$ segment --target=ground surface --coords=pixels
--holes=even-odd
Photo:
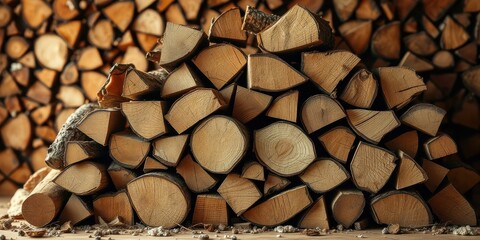
[[[456,236],[451,234],[445,235],[435,235],[419,233],[413,233],[397,235],[385,235],[380,232],[382,231],[377,229],[375,230],[370,230],[335,233],[324,236],[309,237],[299,233],[282,233],[280,238],[277,237],[278,233],[272,232],[268,232],[256,234],[237,234],[237,239],[298,239],[362,239],[360,238],[369,239],[402,239],[407,240],[420,239],[424,240],[429,239],[434,239],[438,240],[443,239],[480,239],[480,237],[468,237]],[[180,234],[176,234],[171,237],[147,237],[146,233],[142,233],[138,236],[126,235],[112,235],[103,237],[102,239],[106,240],[110,238],[113,240],[118,239],[199,239],[197,238],[193,238],[192,232],[185,232]],[[58,239],[95,239],[88,237],[93,234],[81,231],[74,234],[63,234],[59,237],[51,237],[51,239],[57,238]],[[8,239],[28,239],[28,237],[20,237],[17,232],[0,230],[0,236],[3,235]],[[7,208],[8,198],[0,197],[0,216],[6,214]],[[208,233],[211,240],[212,239],[224,239],[225,234],[231,235],[231,231],[227,231],[217,234],[219,236],[215,238],[215,233]]]

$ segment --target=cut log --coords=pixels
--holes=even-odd
[[[126,28],[127,29],[131,22],[134,16],[134,11],[135,7],[133,2],[131,1],[122,1],[120,2],[115,2],[110,5],[102,10],[103,14],[112,21],[115,25],[121,32],[125,32]]]
[[[448,222],[452,224],[459,225],[469,225],[473,226],[477,225],[477,220],[476,216],[475,211],[468,201],[457,191],[453,185],[450,184],[441,190],[428,200],[428,204],[429,204],[434,214],[443,222]]]
[[[12,18],[12,13],[11,8],[7,5],[2,5],[0,8],[0,17],[1,15],[0,22],[0,27],[4,28],[5,27],[9,24]]]
[[[480,96],[480,83],[478,83],[478,80],[477,80],[480,75],[480,67],[475,67],[465,71],[462,75],[462,80],[465,87],[469,90],[473,92],[476,96]]]
[[[136,35],[137,40],[138,44],[144,52],[148,52],[154,49],[158,42],[158,37],[154,35],[137,32]]]
[[[72,19],[78,16],[79,12],[77,8],[72,6],[68,0],[55,0],[53,3],[53,8],[54,16],[59,19],[67,21]]]
[[[194,211],[193,210],[192,224],[196,224],[200,223],[205,224],[220,225],[218,224],[228,225],[228,219],[227,204],[225,200],[221,196],[217,194],[200,194],[202,195],[197,195],[196,200]]]
[[[249,89],[250,89],[268,92],[281,92],[297,86],[307,81],[309,79],[280,58],[275,55],[267,53],[260,53],[258,54],[250,54],[248,57],[248,63],[247,84]]]
[[[266,116],[282,120],[290,121],[295,123],[297,120],[297,112],[298,106],[299,90],[292,90],[294,91],[289,91],[277,97],[272,103],[270,107],[265,114]]]
[[[279,192],[283,190],[289,185],[290,185],[291,181],[286,178],[280,177],[274,174],[269,173],[265,182],[263,192],[265,196],[271,195],[275,193]]]
[[[478,48],[475,42],[471,42],[467,44],[460,48],[455,51],[455,54],[459,57],[471,64],[476,64],[477,62]]]
[[[96,101],[97,99],[97,94],[103,85],[105,81],[106,77],[104,74],[94,71],[85,71],[87,72],[82,72],[80,81],[86,97],[91,101]]]
[[[412,186],[418,184],[426,182],[428,179],[427,173],[423,169],[415,160],[405,153],[400,150],[398,153],[399,160],[399,164],[397,175],[396,173],[395,189],[398,190]]]
[[[360,136],[364,139],[374,144],[378,144],[387,133],[400,126],[400,122],[393,111],[377,111],[361,109],[347,109],[346,112],[348,122],[352,129]]]
[[[106,146],[109,140],[111,134],[118,131],[123,129],[125,125],[125,119],[122,115],[119,109],[99,109],[91,112],[86,115],[77,125],[77,129],[95,141],[103,146]]]
[[[333,38],[332,31],[327,21],[323,20],[319,16],[300,6],[297,5],[293,7],[272,25],[258,34],[257,35],[258,46],[265,51],[275,53],[282,53],[294,51],[299,51],[319,47],[330,48],[333,44]],[[292,36],[298,37],[298,39],[284,38],[286,31]]]
[[[265,181],[265,175],[263,166],[259,163],[255,161],[249,161],[251,162],[247,162],[243,165],[241,177],[243,178],[260,181]]]
[[[323,91],[329,94],[332,94],[340,81],[344,79],[351,70],[358,64],[360,60],[357,56],[350,52],[341,50],[325,52],[307,52],[302,54],[302,71]]]
[[[184,63],[178,67],[178,68],[171,72],[165,80],[163,87],[161,89],[161,98],[173,98],[181,96],[189,91],[202,86],[202,84],[192,69],[185,63]]]
[[[358,4],[358,0],[346,0],[348,1],[342,0],[333,0],[333,6],[335,10],[337,17],[338,15],[339,20],[343,22],[349,19],[352,15],[356,8]]]
[[[254,34],[257,34],[262,31],[266,29],[271,25],[277,21],[277,20],[281,17],[276,15],[263,12],[254,8],[249,5],[246,6],[244,18],[241,29]]]
[[[70,194],[64,189],[53,182],[53,179],[57,177],[61,172],[57,170],[52,170],[35,188],[25,200],[22,205],[22,214],[24,219],[31,224],[38,227],[42,227],[53,221],[63,208]]]
[[[165,117],[165,118],[176,131],[180,134],[187,130],[201,120],[224,106],[225,102],[217,90],[206,88],[197,88],[184,95],[173,103]]]
[[[400,58],[401,48],[400,36],[401,36],[400,22],[396,21],[385,25],[377,29],[375,33],[373,34],[372,39],[371,47],[374,54],[382,58],[389,60],[394,60]]]
[[[195,65],[213,84],[219,90],[229,83],[237,76],[238,76],[247,63],[247,59],[244,53],[238,48],[232,45],[220,43],[221,44],[216,44],[204,49],[192,60]]]
[[[78,82],[79,72],[78,74],[78,69],[75,63],[73,62],[69,62],[65,67],[61,75],[60,76],[60,82],[64,85],[69,85],[74,84]]]
[[[443,27],[441,37],[441,44],[442,48],[449,50],[453,49],[457,49],[459,47],[463,45],[468,41],[469,37],[468,33],[465,30],[461,25],[454,21],[451,17],[447,16],[444,21],[442,27]]]
[[[2,78],[0,84],[0,97],[4,98],[12,95],[18,94],[21,92],[14,79],[11,74],[7,73],[9,72],[4,71],[1,76]]]
[[[106,19],[105,19],[98,21],[93,27],[89,29],[88,35],[88,39],[91,44],[101,49],[109,50],[112,46],[114,39],[115,35],[114,34],[112,25],[110,21]]]
[[[20,165],[20,162],[12,149],[8,148],[0,152],[0,156],[2,160],[2,162],[0,162],[0,171],[3,175],[8,176],[12,174]]]
[[[184,153],[188,138],[188,134],[182,134],[182,135],[163,137],[157,139],[153,141],[153,156],[162,163],[168,166],[172,166],[173,167],[177,165]]]
[[[398,224],[402,227],[418,227],[427,226],[431,224],[433,220],[433,217],[428,206],[422,198],[416,192],[400,191],[390,191],[383,194],[375,196],[372,200],[370,204],[372,211],[372,215],[375,221],[379,224]]]
[[[423,5],[423,8],[427,16],[434,21],[438,21],[439,19],[443,17],[448,10],[455,2],[455,0],[443,0],[439,1],[435,0],[424,0],[422,1]]]
[[[53,13],[53,12],[49,4],[41,0],[22,0],[21,3],[22,16],[24,21],[30,28],[34,29],[38,29]]]
[[[212,22],[208,32],[209,36],[209,41],[214,42],[221,42],[226,41],[238,45],[242,47],[246,45],[247,37],[246,32],[241,29],[242,25],[242,19],[240,9],[236,8],[233,8],[224,12],[219,16],[212,19]]]
[[[390,150],[394,152],[398,150],[400,150],[404,152],[410,156],[414,158],[417,154],[418,149],[419,145],[419,140],[417,131],[413,130],[404,133],[386,142],[385,141],[385,146]]]
[[[355,15],[357,19],[368,20],[376,20],[381,15],[381,11],[375,0],[360,0],[356,9],[355,14]]]
[[[65,153],[64,166],[66,167],[78,162],[94,159],[103,156],[103,152],[104,150],[102,146],[94,141],[70,141],[66,143]]]
[[[400,118],[402,123],[414,128],[431,136],[436,136],[438,130],[446,113],[446,111],[432,104],[423,103],[417,104],[409,108]]]
[[[65,108],[66,107],[78,107],[85,103],[85,97],[81,89],[77,86],[60,86],[60,87],[56,96],[56,98],[62,102]]]
[[[58,219],[59,222],[63,224],[64,223],[69,222],[73,226],[78,224],[93,216],[93,212],[87,204],[79,197],[73,194],[72,194],[65,205]]]
[[[436,52],[432,59],[432,63],[438,68],[442,69],[446,69],[454,67],[455,63],[455,60],[453,54],[448,51],[444,50]]]
[[[36,39],[34,46],[34,52],[37,59],[40,64],[45,67],[60,72],[63,68],[67,61],[67,57],[68,51],[67,43],[61,38],[56,35],[52,34],[45,34]]]
[[[350,170],[353,182],[354,182],[358,189],[373,193],[380,191],[387,182],[394,170],[396,165],[395,162],[396,158],[394,154],[380,147],[363,142],[360,142],[358,145],[350,165]]]
[[[176,168],[176,172],[183,177],[186,184],[190,190],[196,193],[201,193],[206,192],[215,186],[217,180],[211,175],[206,171],[197,163],[193,160],[191,155],[187,154],[180,162]]]
[[[5,52],[9,57],[14,59],[18,59],[24,55],[28,50],[30,46],[26,39],[20,36],[14,36],[10,38],[9,38],[6,44],[5,48]]]
[[[143,171],[144,173],[153,172],[151,171],[167,170],[168,168],[167,166],[161,163],[157,160],[151,157],[146,157],[144,164]]]
[[[262,193],[258,189],[254,183],[250,180],[243,178],[238,174],[234,173],[227,174],[227,176],[217,190],[217,191],[225,200],[233,211],[239,216],[245,212],[248,209],[258,200],[262,197]]]
[[[26,96],[33,100],[43,104],[47,104],[51,101],[52,95],[51,89],[46,86],[39,81],[37,81],[31,86],[30,86],[26,94]]]
[[[121,110],[123,114],[126,118],[133,132],[145,140],[149,141],[162,135],[167,132],[167,127],[164,120],[163,116],[166,111],[166,103],[162,101],[132,101],[130,102],[125,102],[121,104]]]
[[[301,186],[285,191],[271,198],[248,210],[242,214],[242,217],[255,224],[265,226],[277,226],[287,221],[312,204],[312,200],[309,194],[306,186]]]
[[[235,98],[233,107],[233,111],[232,116],[236,119],[245,124],[257,117],[259,115],[268,108],[272,99],[270,95],[265,94],[239,86],[236,86]]]
[[[424,143],[424,149],[425,153],[430,160],[434,160],[448,156],[457,153],[457,146],[455,142],[449,135],[445,134],[441,134],[436,137],[432,138],[428,140]]]
[[[126,188],[126,187],[129,182],[137,177],[137,174],[130,170],[123,167],[119,165],[114,162],[112,162],[108,168],[107,171],[113,184],[117,190],[121,190]]]
[[[29,51],[29,52],[23,55],[18,61],[20,63],[25,66],[29,68],[36,68],[36,60],[33,51]],[[1,70],[1,66],[0,68]]]
[[[197,19],[198,15],[202,2],[200,1],[201,2],[194,0],[180,0],[178,1],[184,12],[187,19],[188,20],[193,20]]]
[[[327,213],[327,209],[325,201],[324,196],[320,196],[314,203],[313,206],[308,209],[302,217],[298,224],[299,229],[300,228],[304,228],[309,229],[320,227],[318,228],[325,229],[330,229],[329,221]]]
[[[79,41],[79,38],[82,32],[83,25],[81,21],[77,20],[78,21],[70,21],[66,23],[60,24],[56,26],[55,30],[60,37],[63,38],[70,49],[74,49],[76,45]],[[110,32],[111,36],[110,34],[111,41],[113,41],[113,32]],[[95,33],[98,34],[105,34],[102,32],[100,33]],[[97,39],[96,42],[100,42]],[[103,45],[105,44],[103,43],[99,43]]]
[[[432,38],[426,33],[426,32],[423,31],[416,33],[407,36],[403,38],[404,43],[406,48],[417,55],[422,56],[426,56],[430,55],[434,53],[438,50],[438,48],[436,44]]]
[[[421,93],[426,90],[426,86],[423,81],[423,79],[419,76],[412,70],[408,68],[400,67],[383,67],[378,69],[380,79],[380,83],[387,107],[391,109],[393,108],[397,109],[402,107],[410,102],[414,98]]]
[[[148,69],[148,62],[146,58],[145,60],[145,53],[141,51],[138,47],[130,46],[129,46],[126,51],[120,63],[125,64],[133,64],[138,70],[143,71],[147,71]]]
[[[152,9],[146,9],[146,10],[139,14],[136,18],[132,28],[134,31],[142,33],[149,34],[159,37],[163,34],[165,26],[164,20],[162,18],[160,14],[156,11]]]
[[[303,125],[309,134],[314,132],[345,117],[345,113],[341,105],[335,100],[326,95],[322,94],[318,94],[310,97],[303,103],[301,115]]]
[[[336,194],[331,204],[332,213],[333,217],[337,223],[342,225],[346,228],[351,227],[354,223],[362,214],[365,206],[365,198],[362,192],[357,190],[339,190]]]
[[[450,170],[432,161],[426,160],[426,158],[423,162],[422,167],[426,173],[428,178],[428,180],[424,183],[425,185],[432,193],[435,192],[438,187],[447,175],[449,171]]]
[[[128,195],[132,206],[140,219],[145,225],[158,227],[159,226],[167,228],[177,227],[177,225],[185,220],[189,212],[191,204],[190,194],[183,181],[171,174],[157,172],[143,175],[131,181],[127,186]],[[152,191],[155,189],[162,189],[162,191]]]
[[[300,179],[312,190],[317,193],[324,193],[329,191],[335,188],[349,179],[350,175],[346,169],[339,163],[332,159],[322,158],[309,165],[305,171],[299,175]]]
[[[26,67],[22,67],[19,69],[17,69],[13,71],[11,71],[11,74],[19,84],[25,87],[28,86],[28,85],[30,81],[30,69]]]
[[[311,163],[315,160],[316,154],[314,145],[311,139],[297,126],[288,122],[276,122],[254,132],[254,147],[257,157],[268,169],[281,176],[291,176],[296,175],[303,171]],[[296,136],[293,138],[290,136]]]
[[[94,70],[102,66],[103,65],[103,61],[101,56],[97,48],[95,47],[87,47],[85,48],[80,50],[76,60],[78,69],[82,71]]]
[[[434,65],[427,60],[419,57],[409,51],[405,53],[398,66],[411,68],[417,72],[423,72],[430,71],[434,69]]]
[[[134,169],[139,167],[144,161],[148,154],[150,150],[150,143],[137,136],[132,131],[126,130],[127,131],[118,132],[111,135],[109,145],[109,151],[110,157],[120,165],[127,168]]]
[[[477,185],[480,181],[480,176],[475,170],[468,167],[460,166],[449,170],[447,176],[450,182],[455,188],[459,193],[464,194]]]
[[[30,114],[32,115],[30,115],[33,121],[34,122],[38,125],[42,125],[50,118],[52,111],[52,105],[46,105],[37,108]]]
[[[6,147],[10,147],[16,150],[25,151],[29,146],[31,142],[32,138],[32,124],[26,114],[22,113],[14,118],[10,118],[1,128],[1,132],[3,143]]]
[[[370,109],[377,95],[378,89],[378,84],[372,73],[369,70],[362,69],[355,73],[347,84],[342,93],[340,99],[353,106],[361,108],[365,108]]]
[[[353,146],[356,137],[354,133],[347,127],[340,126],[330,130],[318,137],[319,140],[322,144],[325,149],[332,157],[341,162],[345,164],[347,162],[349,154]]]
[[[100,217],[104,222],[110,222],[118,218],[122,221],[121,222],[127,225],[134,225],[134,212],[131,205],[126,191],[122,190],[115,193],[105,194],[101,195],[97,197],[93,200],[93,209],[96,219],[94,219],[98,222]]]
[[[71,114],[65,114],[69,115],[64,124],[58,132],[57,137],[53,143],[49,146],[48,150],[48,154],[45,159],[46,164],[51,167],[55,169],[63,169],[65,165],[64,164],[65,154],[67,143],[70,141],[83,141],[88,140],[87,136],[77,128],[79,125],[81,120],[92,112],[99,107],[97,106],[99,105],[92,103],[81,106]],[[57,120],[61,117],[57,116]]]
[[[354,20],[345,22],[345,23],[339,26],[339,30],[340,34],[344,39],[353,52],[358,55],[363,54],[368,48],[370,44],[370,40],[372,33],[372,21]]]
[[[170,22],[176,24],[183,25],[187,25],[187,21],[184,16],[182,12],[181,8],[178,3],[175,3],[170,5],[165,13],[165,17],[167,21],[167,23]],[[167,0],[167,2],[172,2],[175,0]]]
[[[53,182],[68,191],[81,196],[90,195],[101,191],[108,187],[110,180],[107,173],[105,166],[101,165],[101,164],[89,161],[85,161],[70,166],[66,168],[57,176],[55,178]]]
[[[423,27],[425,30],[431,37],[435,38],[439,35],[439,31],[437,27],[433,24],[429,18],[423,15],[422,17],[422,21]]]

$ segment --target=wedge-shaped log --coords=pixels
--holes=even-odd
[[[370,109],[377,95],[378,89],[378,84],[376,80],[371,72],[365,69],[361,69],[354,74],[352,78],[348,82],[341,95],[340,94],[340,99],[344,101],[353,106],[360,108],[365,108]]]
[[[469,38],[469,34],[468,33],[460,24],[456,22],[449,16],[447,16],[444,21],[443,24],[443,30],[441,36],[441,44],[443,48],[448,50],[455,49],[463,45],[467,42]]]
[[[424,143],[424,147],[425,153],[430,160],[434,160],[448,156],[454,154],[458,152],[457,146],[455,142],[449,135],[445,134],[442,134],[438,136],[428,140]]]
[[[94,141],[69,141],[66,146],[65,159],[64,163],[65,167],[81,161],[89,160],[100,157],[104,155],[104,149],[101,145]]]
[[[427,174],[419,164],[412,158],[405,153],[400,150],[398,154],[399,159],[398,170],[396,174],[395,184],[395,188],[398,190],[417,184],[423,183],[428,180]]]
[[[132,68],[127,71],[123,84],[122,97],[135,100],[141,99],[144,96],[152,93],[156,94],[160,91],[164,84],[164,80],[155,75],[151,74]]]
[[[244,47],[242,46],[246,46],[247,36],[246,32],[241,29],[242,25],[242,20],[241,13],[239,8],[233,8],[224,12],[219,16],[212,19],[212,23],[209,30],[209,41],[214,42],[228,42]]]
[[[270,198],[242,214],[242,217],[255,224],[265,226],[274,226],[279,225],[287,221],[312,204],[312,200],[306,186],[300,186],[295,188],[288,190]]]
[[[202,86],[201,82],[191,68],[185,63],[182,63],[178,68],[171,72],[165,80],[165,82],[161,90],[161,98],[169,98],[178,97],[191,90],[198,87]]]
[[[434,69],[434,67],[431,62],[423,58],[419,57],[408,51],[405,54],[398,65],[399,66],[411,68],[417,72],[423,72],[430,71]]]
[[[264,184],[263,192],[265,196],[282,191],[283,190],[289,185],[290,185],[291,181],[286,178],[281,177],[271,173],[269,173],[266,180]]]
[[[414,98],[421,93],[426,90],[426,86],[424,83],[422,78],[416,74],[414,70],[408,68],[402,67],[383,67],[378,69],[379,75],[381,88],[388,108],[393,109],[393,108],[397,109],[402,107],[409,103]]]
[[[321,143],[328,153],[335,159],[345,164],[347,162],[349,154],[353,146],[356,136],[348,127],[340,126],[334,128],[323,134],[318,138]]]
[[[268,108],[271,102],[272,98],[270,95],[265,94],[239,86],[236,86],[236,90],[233,108],[232,116],[236,119],[245,124],[247,123],[259,115]]]
[[[230,82],[237,76],[238,76],[247,63],[247,58],[243,52],[238,48],[229,44],[219,43],[221,44],[216,44],[204,49],[192,60],[195,65],[212,83],[217,89],[221,89]]]
[[[445,110],[432,104],[425,103],[421,103],[413,106],[408,109],[400,118],[401,122],[431,136],[436,136],[438,130],[446,113]]]
[[[125,32],[128,27],[130,24],[134,16],[135,11],[135,7],[134,2],[128,1],[124,2],[115,2],[110,5],[102,10],[103,14],[112,21],[115,25],[121,32]]]
[[[72,226],[76,225],[80,223],[94,215],[94,213],[90,206],[84,201],[79,197],[74,194],[72,194],[65,205],[65,206],[62,211],[58,218],[58,221],[63,224],[64,223],[69,221]]]
[[[395,60],[400,58],[401,48],[401,24],[398,20],[384,25],[378,28],[373,35],[371,44],[372,52],[376,55],[384,59],[391,60]]]
[[[52,34],[45,34],[36,39],[34,46],[34,52],[37,59],[39,63],[43,66],[53,70],[60,71],[62,70],[67,61],[67,57],[68,51],[67,43],[61,38],[56,35]]]
[[[306,74],[321,90],[328,94],[332,94],[340,81],[344,79],[347,75],[359,62],[361,59],[349,51],[339,50],[338,51],[320,52],[306,52],[302,54],[302,72]]]
[[[359,55],[363,54],[367,50],[369,46],[371,41],[370,41],[372,33],[372,21],[358,20],[352,20],[342,24],[338,28],[340,34],[343,38],[354,54]]]
[[[133,101],[131,102],[125,102],[121,104],[121,110],[123,114],[126,118],[133,132],[142,138],[149,141],[162,135],[166,133],[168,130],[164,120],[164,114],[166,111],[166,102],[160,101]]]
[[[321,196],[314,202],[313,206],[308,209],[302,217],[298,224],[299,229],[300,228],[306,228],[306,229],[319,227],[322,229],[330,229],[329,220],[327,212],[327,209],[325,201],[324,196]]]
[[[303,171],[308,165],[314,161],[316,157],[316,153],[314,145],[311,139],[297,126],[288,122],[275,122],[261,129],[254,131],[254,148],[258,159],[269,169],[281,176],[291,176],[296,175]]]
[[[260,181],[265,181],[265,177],[264,168],[261,164],[255,161],[249,161],[251,162],[247,162],[243,165],[241,177],[243,178]]]
[[[85,117],[81,121],[76,128],[92,139],[103,146],[106,146],[109,140],[111,134],[118,131],[123,129],[125,125],[125,119],[122,115],[119,109],[98,109],[91,112]]]
[[[180,160],[185,150],[187,143],[188,138],[188,134],[180,134],[182,135],[162,137],[157,139],[153,141],[153,156],[162,163],[168,166],[176,166]]]
[[[364,210],[365,204],[365,198],[362,192],[358,190],[339,190],[332,201],[331,206],[333,217],[337,223],[343,225],[346,229],[353,225],[356,220],[360,217]]]
[[[126,187],[129,182],[137,177],[137,174],[131,170],[123,167],[114,162],[112,162],[108,168],[107,171],[113,184],[117,190],[121,190],[126,188]]]
[[[230,172],[219,187],[217,191],[225,200],[235,213],[239,216],[252,206],[254,203],[262,197],[262,194],[256,186],[252,181],[242,177],[238,174]]]
[[[307,81],[308,78],[277,56],[269,53],[259,53],[257,54],[250,54],[248,57],[248,61],[247,84],[249,89],[250,89],[268,92],[277,92],[284,91],[299,85]]]
[[[134,169],[139,167],[143,163],[149,152],[151,146],[150,142],[145,141],[129,130],[124,131],[115,133],[111,135],[109,146],[109,151],[110,157],[120,165],[127,168]]]
[[[97,197],[93,201],[93,208],[97,223],[99,220],[99,218],[108,223],[114,220],[118,217],[121,221],[127,225],[134,225],[134,212],[131,205],[126,191],[122,190],[114,193],[103,194]]]
[[[358,189],[374,193],[376,193],[383,188],[392,174],[396,166],[395,162],[396,158],[394,154],[378,146],[370,144],[361,141],[358,145],[350,165],[350,171],[352,175],[352,179]]]
[[[282,120],[293,122],[297,121],[298,102],[299,96],[299,90],[294,90],[285,93],[277,97],[272,103],[270,107],[265,114],[266,116]]]
[[[345,113],[341,105],[335,100],[326,95],[322,94],[318,94],[310,97],[303,103],[301,115],[303,124],[305,128],[309,134],[314,132],[324,127],[345,117]]]
[[[55,178],[53,182],[58,185],[72,193],[82,196],[94,194],[103,190],[107,188],[110,183],[110,179],[108,176],[107,170],[104,165],[94,162],[89,161],[85,161],[70,166],[66,168]]]
[[[375,196],[371,201],[370,205],[372,210],[372,215],[375,221],[379,224],[398,224],[402,227],[417,227],[426,226],[432,223],[433,217],[429,208],[421,196],[414,192],[404,191],[390,191],[383,194]]]
[[[258,46],[265,51],[275,53],[281,53],[295,51],[300,51],[316,47],[330,47],[333,43],[333,38],[332,31],[327,21],[324,20],[319,16],[300,6],[297,5],[293,7],[272,25],[258,34],[257,35]],[[286,32],[294,39],[284,37]]]
[[[191,204],[190,194],[185,184],[180,178],[168,173],[155,172],[142,175],[128,183],[127,190],[131,204],[141,221],[149,226],[162,226],[166,228],[172,228],[183,222],[186,218],[189,212]]]
[[[10,147],[16,150],[25,151],[29,146],[32,139],[33,131],[31,122],[29,118],[26,114],[22,113],[17,116],[8,120],[1,128],[1,134],[3,142],[6,147]]]
[[[477,185],[480,181],[480,176],[474,169],[469,167],[470,166],[463,166],[459,165],[461,166],[455,166],[454,168],[450,169],[447,175],[448,178],[451,183],[457,190],[459,193],[464,194]]]
[[[400,150],[404,152],[413,158],[417,155],[418,148],[419,146],[419,140],[417,131],[413,130],[404,133],[386,142],[385,141],[385,146],[390,150],[394,152],[398,150]]]
[[[453,185],[449,184],[449,185],[445,187],[428,200],[428,204],[429,204],[434,214],[443,222],[450,222],[456,225],[469,225],[473,226],[477,225],[477,220],[476,216],[475,211],[468,201],[465,198],[462,194],[457,191]]]
[[[422,168],[423,168],[427,175],[428,179],[424,184],[432,193],[435,192],[438,187],[447,175],[449,171],[449,169],[442,166],[432,161],[431,161],[424,159],[422,164]]]
[[[245,126],[236,120],[227,116],[217,115],[208,118],[201,122],[193,131],[191,135],[190,147],[193,155],[200,165],[207,170],[214,173],[227,174],[240,162],[245,155],[249,146],[249,135]]]
[[[193,210],[192,224],[197,224],[197,223],[218,225],[221,224],[228,225],[228,217],[227,204],[225,200],[221,196],[217,194],[200,194],[202,195],[197,195],[196,200],[194,211]]]
[[[213,187],[214,187],[217,182],[215,178],[206,171],[196,162],[192,158],[190,154],[187,154],[180,162],[176,168],[176,172],[182,176],[188,188],[192,191],[196,193],[201,193],[206,192]]]
[[[161,163],[157,160],[154,158],[150,157],[146,157],[144,164],[143,171],[144,173],[153,172],[151,171],[167,170],[168,168],[167,166]]]
[[[350,109],[346,110],[347,118],[349,124],[354,131],[364,139],[377,145],[387,133],[400,126],[400,122],[393,111],[377,111],[361,109]]]
[[[206,88],[196,88],[175,101],[166,115],[165,118],[176,131],[180,134],[188,129],[204,118],[221,108],[226,104],[222,97],[217,90]]]
[[[307,168],[304,172],[299,175],[300,179],[312,190],[317,193],[322,193],[327,192],[333,189],[346,181],[350,178],[350,175],[346,169],[339,163],[332,159],[324,158],[316,161],[311,164]]]

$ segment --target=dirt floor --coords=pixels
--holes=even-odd
[[[236,234],[237,240],[244,239],[318,239],[359,239],[363,238],[368,239],[420,239],[424,240],[429,239],[480,239],[480,236],[458,236],[451,234],[433,235],[430,233],[410,233],[395,235],[381,233],[381,229],[376,229],[372,230],[366,230],[334,233],[322,236],[307,236],[301,233],[285,233],[267,232],[255,234],[247,233]],[[108,235],[100,238],[104,240],[127,239],[199,239],[198,235],[194,235],[189,231],[185,231],[169,237],[149,237],[146,232],[140,233],[137,237],[130,234],[114,235]],[[49,238],[70,239],[94,239],[93,230],[89,232],[79,231],[75,233],[63,233],[58,237],[51,237]],[[0,238],[3,234],[8,239],[25,239],[30,237],[24,236],[25,237],[19,236],[18,231],[8,230],[0,230]],[[219,233],[210,233],[205,231],[205,233],[209,235],[209,239],[226,239],[224,235],[232,235],[231,231],[226,231]],[[8,198],[0,197],[0,216],[6,214],[8,205]],[[22,224],[22,221],[13,222],[15,226]]]

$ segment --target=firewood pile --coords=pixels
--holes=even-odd
[[[398,224],[402,227],[421,227],[437,222],[465,225],[477,225],[476,212],[466,196],[478,182],[478,174],[464,162],[450,133],[439,130],[443,123],[473,122],[470,113],[447,112],[442,104],[445,95],[431,103],[423,102],[433,85],[404,63],[416,53],[406,52],[399,66],[389,66],[388,61],[365,63],[360,57],[368,47],[390,59],[401,58],[401,30],[400,23],[386,23],[372,34],[364,30],[365,25],[372,26],[378,16],[372,13],[373,6],[405,14],[405,6],[416,6],[416,1],[396,1],[394,9],[389,4],[378,6],[373,1],[341,1],[334,1],[333,8],[342,23],[338,29],[344,40],[335,37],[328,21],[316,14],[320,10],[293,5],[282,15],[276,15],[250,7],[245,9],[233,8],[214,18],[207,31],[167,21],[161,40],[146,56],[157,68],[151,72],[134,64],[114,64],[97,94],[98,102],[83,105],[70,115],[49,148],[45,161],[52,169],[42,171],[43,180],[27,188],[30,192],[22,204],[21,215],[32,225],[41,227],[53,222],[74,224],[119,221],[128,225],[140,222],[149,226],[162,226],[166,228],[195,224],[229,225],[240,221],[270,227],[288,223],[303,228],[364,227],[370,224]],[[461,102],[477,102],[466,79]],[[280,2],[279,8],[288,8],[280,1],[265,1],[271,9],[274,2]],[[357,17],[371,20],[348,20],[355,11]],[[433,96],[439,97],[439,87]],[[443,41],[452,41],[448,36]]]

